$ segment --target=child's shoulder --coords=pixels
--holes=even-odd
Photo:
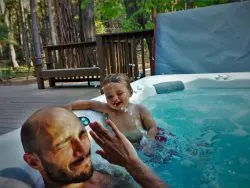
[[[147,110],[147,108],[142,104],[132,104],[133,108],[134,108],[138,111],[141,112]]]
[[[134,107],[141,108],[146,108],[143,104],[139,104],[131,103]]]

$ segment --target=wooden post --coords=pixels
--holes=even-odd
[[[151,75],[155,75],[155,45],[156,29],[156,14],[157,16],[156,8],[154,8],[153,19],[154,17],[154,30],[153,34],[152,38],[153,36],[152,42],[153,40],[152,49],[152,58],[150,60],[150,69]]]
[[[134,78],[132,79],[137,80],[139,75],[138,64],[137,60],[136,45],[136,40],[134,35],[133,34],[132,43],[132,63],[135,65],[134,70]]]
[[[128,44],[128,37],[129,36],[125,35],[125,52],[124,50],[125,54],[124,53],[125,57],[125,70],[124,74],[125,72],[130,79],[129,68],[129,64],[132,62],[129,62],[129,55],[128,57],[129,53],[129,51],[128,47],[129,49]]]
[[[145,70],[145,62],[144,47],[144,37],[142,34],[140,39],[141,45],[141,59],[142,65],[143,77],[147,76],[146,75]]]
[[[36,80],[37,80],[38,89],[45,89],[44,82],[44,80],[41,74],[42,66],[42,64],[38,64],[34,63],[35,65]],[[36,61],[36,58],[34,58],[34,61]]]
[[[97,61],[100,68],[100,86],[102,86],[103,81],[106,75],[106,65],[104,57],[103,48],[103,36],[101,35],[97,35],[96,37],[97,53]]]
[[[109,40],[110,46],[110,59],[111,73],[116,73],[116,66],[115,63],[116,65],[115,56],[115,52],[114,43],[115,39],[113,38]]]
[[[37,23],[36,13],[35,8],[35,4],[36,6],[35,0],[30,0],[31,17],[32,19],[32,34],[33,44],[35,53],[35,57],[36,56],[34,60],[36,68],[37,82],[39,90],[40,89],[44,89],[44,84],[43,79],[40,75],[42,67],[41,54],[40,46],[39,33]]]

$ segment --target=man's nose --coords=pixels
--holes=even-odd
[[[72,140],[72,142],[73,152],[75,157],[85,156],[87,153],[88,148],[84,145],[83,141],[82,141],[79,139],[76,139]]]

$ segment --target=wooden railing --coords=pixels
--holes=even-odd
[[[77,43],[60,45],[52,46],[46,46],[44,47],[47,59],[47,63],[48,69],[52,69],[73,68],[80,68],[98,66],[96,58],[96,42],[86,42],[84,43]]]
[[[123,33],[105,34],[96,36],[96,42],[91,42],[68,44],[52,46],[45,46],[44,49],[46,57],[46,70],[52,70],[86,68],[100,67],[100,73],[97,78],[96,75],[92,78],[89,73],[87,76],[79,74],[75,77],[71,76],[67,78],[66,70],[64,78],[53,78],[50,76],[57,72],[47,72],[46,75],[49,75],[50,86],[54,86],[55,81],[90,81],[99,79],[101,82],[107,74],[114,73],[126,73],[130,77],[131,81],[144,77],[148,73],[147,70],[151,70],[150,75],[154,72],[153,46],[152,48],[153,40],[153,30],[147,30],[147,31]],[[45,75],[45,70],[43,74],[39,75]]]
[[[112,73],[126,73],[130,77],[131,81],[133,81],[139,78],[146,76],[146,69],[150,68],[151,71],[150,74],[153,74],[154,70],[154,59],[152,55],[153,53],[153,30],[149,30],[147,31],[109,34],[97,35],[96,39],[97,45],[97,57],[100,67],[101,75],[106,75]],[[103,77],[101,76],[101,82]]]

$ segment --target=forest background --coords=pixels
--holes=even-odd
[[[154,23],[153,10],[155,9],[158,13],[179,11],[194,8],[202,7],[219,4],[234,2],[233,0],[0,0],[0,5],[1,9],[0,14],[0,82],[15,77],[25,76],[28,72],[33,71],[33,58],[37,57],[37,53],[43,54],[42,46],[94,41],[96,34],[135,31],[145,30],[154,28]]]

